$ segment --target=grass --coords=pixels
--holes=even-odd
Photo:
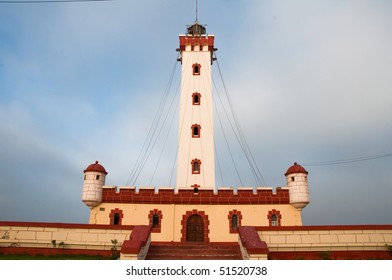
[[[95,256],[87,255],[70,255],[66,254],[56,255],[51,255],[47,256],[43,255],[39,255],[19,254],[10,254],[6,255],[0,254],[0,260],[109,260],[113,259],[109,257],[104,257],[100,255],[93,255]]]

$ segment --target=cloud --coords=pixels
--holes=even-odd
[[[85,222],[89,211],[80,200],[83,169],[98,159],[108,171],[107,185],[125,185],[138,156],[168,81],[177,54],[178,34],[185,32],[185,25],[194,21],[194,6],[184,1],[171,0],[158,4],[152,1],[118,1],[96,4],[9,7],[0,12],[0,154],[2,183],[0,201],[1,219],[75,221]],[[215,34],[218,60],[236,115],[267,184],[274,187],[285,184],[284,172],[295,161],[307,163],[390,152],[392,114],[388,106],[392,103],[390,66],[392,61],[389,12],[391,7],[388,2],[312,1],[298,3],[270,1],[211,1],[200,6],[199,20],[208,23],[207,32]],[[332,167],[308,167],[312,202],[303,212],[305,223],[369,223],[374,221],[375,212],[390,212],[387,176],[389,159]],[[175,122],[171,130],[165,125],[161,140],[169,133],[168,140],[152,184],[157,186],[169,184],[176,146],[177,128]],[[217,135],[216,140],[224,182],[216,175],[218,185],[239,186],[219,125],[215,125]],[[245,185],[255,185],[247,162],[227,124],[225,124],[232,150]],[[138,180],[137,185],[149,184],[164,143],[159,140]],[[225,94],[214,62],[214,78],[221,95]],[[11,213],[9,209],[22,201],[29,205]],[[391,222],[389,216],[379,215],[377,223]],[[178,84],[179,63],[171,95]]]
[[[0,162],[1,169],[0,174],[2,181],[0,189],[2,199],[0,205],[0,220],[11,220],[32,219],[42,215],[40,221],[50,220],[60,222],[62,218],[69,221],[73,218],[77,221],[81,221],[80,217],[86,216],[75,213],[75,207],[80,209],[82,205],[78,200],[79,186],[75,178],[81,176],[74,167],[72,161],[68,156],[66,149],[60,150],[40,134],[39,127],[24,108],[17,104],[7,108],[1,106],[0,114],[2,121],[0,128],[1,143],[0,148],[1,157]],[[51,213],[52,217],[48,219],[48,213]],[[76,197],[70,199],[71,195]]]

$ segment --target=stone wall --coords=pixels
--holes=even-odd
[[[392,245],[392,225],[355,225],[351,226],[314,226],[282,227],[277,228],[267,227],[256,227],[261,240],[267,243],[270,253],[289,253],[294,257],[297,251],[297,257],[306,252],[317,252],[321,253],[340,252],[341,256],[343,251],[349,253],[351,257],[356,253],[369,252],[383,252],[386,254],[375,254],[378,256],[388,256],[388,249],[386,245]]]
[[[120,251],[122,242],[130,236],[133,226],[121,226],[99,225],[48,223],[11,222],[0,222],[0,251],[6,251],[5,248],[36,248],[51,249],[88,250],[101,250],[110,251],[114,247]],[[111,240],[117,240],[116,244]]]

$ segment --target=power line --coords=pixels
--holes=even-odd
[[[164,120],[162,119],[165,109],[166,103],[168,99],[177,67],[177,59],[176,59],[171,72],[168,83],[164,92],[161,99],[159,106],[149,130],[134,166],[128,178],[127,185],[130,183],[135,186],[137,180],[147,161],[162,131],[163,125],[166,121],[168,112]],[[161,125],[161,129],[158,129],[160,123]]]
[[[102,2],[117,1],[115,0],[32,0],[30,1],[26,0],[22,1],[18,0],[12,1],[4,1],[0,0],[0,4],[42,4],[63,3],[82,2]]]
[[[301,165],[306,166],[314,166],[331,165],[344,164],[358,162],[364,161],[373,160],[381,158],[390,157],[392,156],[392,153],[385,153],[387,154],[373,155],[365,156],[353,158],[336,160],[326,161],[322,162],[304,163]]]
[[[234,126],[230,119],[224,105],[223,107],[227,118],[237,140],[247,160],[256,182],[259,186],[266,185],[265,181],[257,165],[249,146],[246,140],[246,138],[236,115],[229,95],[227,89],[219,64],[218,60],[214,52],[215,58],[214,56],[218,69],[219,75],[221,79],[225,95],[228,102],[230,111],[231,111],[231,115],[234,121]],[[218,96],[220,100],[220,96],[218,95]]]

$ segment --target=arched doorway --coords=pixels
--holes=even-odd
[[[204,242],[204,221],[202,217],[196,214],[192,214],[187,220],[186,233],[186,241],[189,242]]]

